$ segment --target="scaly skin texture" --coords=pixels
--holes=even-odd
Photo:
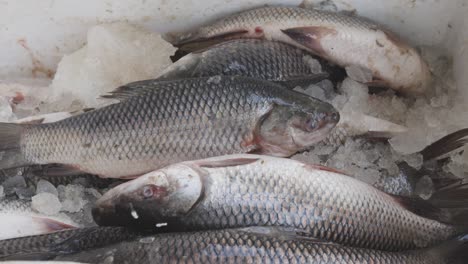
[[[256,226],[272,226],[291,227],[306,231],[307,236],[351,246],[392,251],[407,250],[431,246],[450,238],[461,231],[456,227],[417,215],[405,208],[392,197],[363,182],[342,174],[331,171],[327,168],[317,167],[288,159],[254,155],[233,155],[172,165],[148,176],[144,175],[134,181],[125,183],[106,193],[96,204],[97,208],[94,212],[95,220],[101,224],[123,224],[116,221],[131,218],[136,225],[143,223],[150,225],[167,222],[170,229],[202,230]],[[159,185],[152,194],[160,195],[153,200],[140,197],[151,184]],[[130,217],[130,212],[124,213],[129,203],[138,215],[138,220]],[[224,165],[237,160],[248,163],[236,166]],[[194,179],[198,179],[202,182],[203,188],[196,187]]]
[[[219,20],[209,25],[200,27],[197,31],[179,36],[172,41],[174,45],[186,50],[195,50],[226,39],[245,38],[255,38],[280,41],[308,50],[343,67],[352,65],[356,65],[371,70],[374,76],[373,84],[386,85],[403,92],[414,93],[420,93],[424,91],[430,79],[430,74],[426,64],[415,50],[379,25],[362,18],[337,13],[292,7],[264,7],[241,12]]]
[[[258,162],[240,167],[206,168],[211,176],[206,182],[204,198],[183,221],[189,226],[196,228],[221,228],[253,225],[293,226],[307,231],[317,238],[353,246],[385,250],[406,250],[438,243],[454,235],[455,229],[439,222],[418,216],[401,207],[388,195],[366,184],[347,176],[317,169],[309,169],[295,162],[281,161],[269,162],[265,165]]]
[[[37,255],[36,260],[40,256],[47,258],[53,257],[57,254],[66,254],[75,253],[84,250],[104,246],[137,237],[140,233],[119,227],[91,227],[89,228],[82,228],[60,231],[47,234],[9,239],[0,241],[0,260],[15,260],[28,259],[28,255]]]
[[[443,260],[416,252],[409,252],[395,253],[364,249],[347,247],[335,244],[300,240],[285,239],[273,236],[254,234],[240,230],[220,230],[203,232],[162,234],[153,237],[149,237],[131,242],[126,242],[108,247],[63,257],[59,259],[78,261],[89,263],[137,263],[141,264],[152,263],[361,263],[416,263],[444,263]]]
[[[272,81],[279,81],[290,86],[301,84],[297,82],[297,78],[310,78],[311,84],[314,80],[314,76],[304,58],[308,53],[303,50],[290,45],[278,42],[250,39],[242,39],[222,43],[200,53],[191,53],[174,64],[165,71],[159,78],[164,79],[210,76],[217,75],[236,75],[252,77]]]
[[[59,122],[26,127],[21,138],[21,151],[27,161],[36,164],[57,163],[70,165],[83,171],[108,177],[119,177],[136,176],[175,162],[236,153],[243,153],[255,150],[261,147],[254,141],[254,133],[262,117],[276,105],[284,105],[290,108],[302,108],[312,111],[319,110],[329,114],[335,111],[332,106],[296,92],[286,90],[275,84],[243,77],[214,77],[160,82],[153,80],[144,81],[127,85],[138,91],[136,95],[116,104],[68,118]],[[273,155],[289,155],[293,153],[269,153]]]

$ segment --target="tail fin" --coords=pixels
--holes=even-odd
[[[393,196],[397,202],[408,210],[418,215],[444,223],[456,226],[462,232],[468,231],[468,183],[462,183],[446,187],[438,190],[427,200],[417,197]]]
[[[23,130],[23,126],[17,124],[5,123],[0,123],[0,169],[4,169],[17,167],[27,165],[27,163],[24,158],[21,152],[20,145],[21,135]]]
[[[468,128],[465,128],[445,136],[429,145],[419,152],[423,157],[423,161],[429,161],[435,159],[440,159],[445,155],[460,148],[465,145],[468,141]]]
[[[468,257],[468,235],[457,236],[455,239],[453,239],[445,242],[437,246],[427,249],[422,252],[426,255],[433,260],[440,260],[441,263],[462,264],[467,263]],[[437,261],[433,262],[437,264]]]

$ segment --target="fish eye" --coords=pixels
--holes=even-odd
[[[319,122],[317,122],[317,120],[313,117],[309,118],[306,122],[306,131],[311,131],[316,130],[319,126]]]
[[[153,190],[154,188],[152,187],[155,187],[151,185],[147,185],[143,187],[143,189],[142,193],[144,198],[149,198],[153,197],[154,192]]]
[[[144,199],[160,199],[167,196],[168,195],[168,191],[165,187],[152,184],[147,184],[149,185],[145,185],[141,190],[141,195],[143,198]]]

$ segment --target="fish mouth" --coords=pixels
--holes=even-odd
[[[131,207],[129,203],[118,203],[122,206],[112,205],[105,205],[105,206],[97,204],[93,207],[91,212],[94,220],[98,225],[103,226],[133,226],[137,224],[135,220],[139,220],[132,217],[132,212]]]

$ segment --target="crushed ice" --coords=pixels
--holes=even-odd
[[[385,142],[347,137],[354,134],[349,127],[341,127],[336,130],[334,144],[319,144],[311,150],[295,155],[294,159],[335,167],[369,183],[379,185],[390,193],[408,193],[412,191],[404,174],[400,173],[398,162],[405,162],[418,169],[422,163],[421,155],[413,154],[432,142],[445,135],[467,126],[468,107],[460,103],[467,101],[463,98],[459,101],[453,76],[451,59],[444,56],[442,52],[428,47],[421,47],[422,54],[429,64],[434,77],[433,84],[424,95],[414,98],[398,96],[391,90],[373,94],[368,93],[369,87],[361,83],[369,80],[369,75],[364,68],[348,67],[347,71],[350,76],[335,88],[331,80],[325,80],[308,87],[299,88],[302,92],[330,102],[343,113],[355,112],[388,121],[407,128],[409,132],[396,134],[390,141],[390,145]],[[59,111],[72,111],[107,103],[97,98],[123,84],[134,81],[153,78],[159,75],[166,66],[170,64],[169,56],[173,54],[174,48],[161,39],[159,35],[122,23],[95,26],[89,31],[87,45],[62,59],[52,84],[43,79],[21,84],[0,82],[0,121],[9,122],[28,116]],[[92,205],[102,192],[92,188],[85,188],[81,181],[70,185],[56,187],[46,181],[39,181],[36,186],[29,186],[21,174],[12,171],[7,179],[0,181],[0,198],[15,195],[31,201],[35,210],[45,214],[65,214],[78,223],[85,225],[94,225],[91,214]],[[444,170],[463,178],[468,170],[468,149],[462,153],[453,153]],[[430,196],[433,188],[432,182],[423,177],[416,183],[415,192],[423,198]],[[308,55],[304,59],[314,72],[319,73],[323,71],[319,62]],[[320,8],[333,10],[336,8],[331,1],[322,1]],[[161,222],[158,227],[168,225]],[[217,82],[216,78],[209,81]]]

